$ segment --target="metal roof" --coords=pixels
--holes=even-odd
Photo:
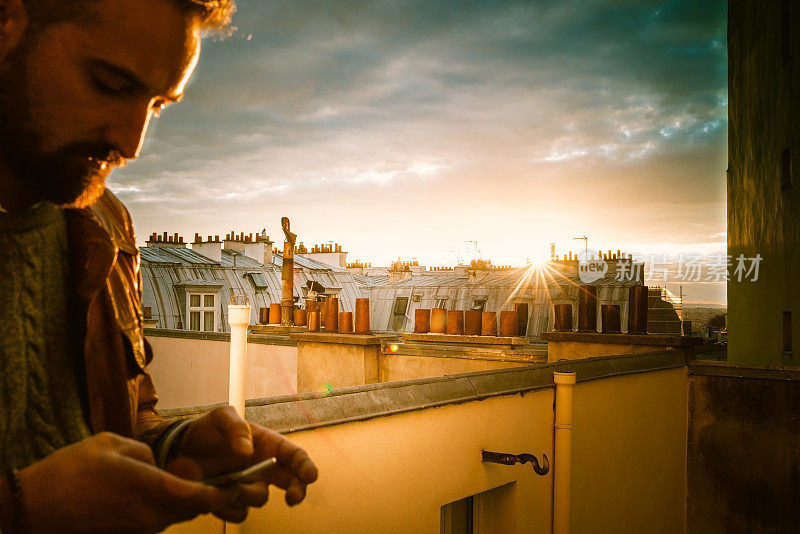
[[[354,274],[353,276],[357,284],[364,287],[373,287],[384,286],[388,284],[388,276],[380,276],[356,275]]]
[[[264,264],[254,259],[249,257],[242,253],[224,249],[222,249],[221,260],[220,265],[227,267],[232,267],[248,269],[259,270],[263,268]]]
[[[577,262],[566,264],[552,261],[539,269],[530,266],[500,269],[461,269],[446,271],[426,271],[415,273],[400,280],[373,285],[370,277],[361,275],[355,278],[365,295],[371,299],[373,329],[380,330],[409,331],[413,328],[415,310],[442,307],[451,310],[483,309],[496,312],[513,309],[516,304],[528,303],[527,335],[534,338],[551,327],[551,307],[553,302],[577,302],[579,285],[584,283],[579,279]],[[597,287],[597,297],[600,302],[620,305],[623,327],[627,322],[628,287],[637,282],[615,279],[617,266],[609,261],[609,275],[591,283]],[[402,307],[403,301],[397,299],[405,299],[405,311],[397,313],[398,303]],[[387,279],[395,278],[390,274]]]
[[[325,263],[300,255],[294,255],[294,261],[295,265],[308,269],[315,270],[346,272],[346,269],[337,268]],[[282,255],[278,254],[273,254],[273,264],[279,267],[282,267],[283,263]]]
[[[431,287],[435,286],[440,287],[449,287],[466,285],[468,282],[468,275],[455,274],[451,273],[445,274],[432,274],[427,273],[415,276],[412,276],[394,283],[385,284],[392,287],[418,287],[422,286]]]
[[[192,250],[178,247],[168,247],[152,246],[150,247],[142,247],[140,250],[141,256],[143,260],[153,263],[200,265],[215,265],[216,263],[211,259]]]
[[[219,281],[212,281],[200,279],[191,279],[174,284],[175,286],[192,287],[221,287],[222,283]]]
[[[203,265],[216,264],[215,261],[190,249],[174,247],[176,248],[162,248],[162,250],[177,257],[184,262],[194,265]]]
[[[179,324],[185,327],[188,322],[186,315],[186,293],[193,288],[218,288],[220,304],[226,302],[233,295],[247,295],[251,304],[251,322],[257,322],[259,309],[280,301],[282,292],[281,272],[282,256],[273,255],[273,262],[266,265],[241,253],[222,249],[219,263],[188,249],[161,247],[142,247],[142,279],[143,305],[151,308],[152,315],[160,328],[176,328]],[[307,258],[296,256],[293,283],[293,294],[299,298],[299,304],[303,306],[308,280],[314,280],[338,295],[343,311],[354,311],[355,299],[362,297],[362,291],[350,272]],[[227,307],[219,306],[219,326],[222,331],[227,331]]]
[[[527,279],[527,285],[535,284],[537,280],[543,280],[550,286],[561,285],[565,283],[579,285],[585,284],[579,278],[576,269],[556,264],[548,264],[546,268],[539,270],[530,270],[526,267],[508,269],[470,270],[469,274],[465,273],[448,271],[442,272],[432,271],[420,273],[392,283],[376,284],[394,288],[415,287],[504,287],[516,287]],[[639,283],[634,280],[617,280],[615,276],[605,276],[589,284],[601,286],[611,285],[618,286],[630,286]],[[369,284],[362,284],[371,287]]]
[[[164,253],[165,247],[142,247],[140,250],[142,260],[152,263],[173,264],[179,264],[182,262],[177,258]]]

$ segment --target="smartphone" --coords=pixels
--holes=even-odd
[[[269,471],[277,466],[277,462],[276,458],[272,457],[252,465],[241,470],[224,474],[204,480],[204,484],[215,486],[223,486],[240,482],[247,482],[259,475]]]

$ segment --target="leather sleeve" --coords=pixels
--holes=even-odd
[[[143,334],[143,323],[141,315],[142,287],[141,264],[131,217],[127,209],[110,191],[106,192],[94,208],[94,215],[119,251],[114,266],[107,276],[106,285],[113,305],[117,323],[130,344],[136,365],[133,383],[129,383],[130,400],[133,410],[133,433],[135,437],[153,446],[170,425],[158,413],[156,408],[158,397],[151,377],[147,368],[153,357],[153,351]]]
[[[172,423],[167,421],[159,415],[156,408],[158,397],[150,374],[146,370],[139,377],[137,405],[137,417],[134,432],[135,437],[153,447],[159,440]],[[144,339],[145,350],[148,356],[148,360],[152,360],[152,350],[149,343]]]

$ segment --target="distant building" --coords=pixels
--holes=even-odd
[[[342,246],[336,243],[315,245],[311,249],[307,249],[301,241],[295,250],[295,256],[299,255],[331,266],[337,268],[347,268],[347,252],[343,251]]]
[[[527,316],[520,321],[520,335],[534,339],[542,332],[553,329],[551,307],[559,303],[573,303],[574,322],[577,326],[578,262],[572,257],[554,260],[540,267],[494,267],[489,260],[475,260],[468,266],[427,268],[416,261],[397,261],[387,268],[374,267],[358,262],[345,269],[319,260],[336,263],[347,258],[340,245],[318,245],[309,250],[301,244],[295,248],[295,296],[299,307],[305,307],[309,279],[319,283],[326,289],[318,300],[337,295],[341,311],[354,311],[356,298],[371,298],[371,328],[379,332],[412,332],[416,308],[443,308],[451,310],[503,311],[527,306]],[[253,325],[262,321],[260,311],[280,301],[282,257],[266,233],[209,236],[205,240],[196,234],[190,250],[180,235],[152,234],[142,249],[143,309],[145,324],[149,327],[217,332],[230,331],[225,315],[230,296],[245,295],[250,299]],[[638,282],[617,280],[615,276],[619,264],[632,261],[609,253],[606,257],[609,265],[608,275],[592,283],[598,286],[598,304],[620,305],[622,331],[627,330],[628,287]],[[681,334],[680,309],[666,290],[650,288],[648,331],[659,334]]]
[[[273,249],[273,242],[264,234],[237,235],[229,234],[221,241],[217,235],[203,240],[197,234],[190,250],[177,234],[152,235],[141,250],[142,265],[143,313],[146,326],[159,328],[219,332],[229,332],[226,316],[228,303],[232,295],[245,295],[249,298],[252,312],[251,323],[259,323],[259,310],[280,302],[282,256]],[[333,295],[338,296],[342,310],[353,311],[356,299],[362,294],[351,273],[302,255],[295,255],[294,294],[301,305],[308,291],[307,282],[312,279],[327,288],[323,297]]]
[[[541,266],[513,267],[494,267],[488,260],[477,260],[466,266],[428,270],[414,262],[395,262],[387,271],[386,275],[354,275],[364,294],[372,301],[372,325],[375,330],[408,332],[413,330],[415,310],[419,308],[442,308],[450,310],[471,310],[492,311],[513,310],[520,304],[527,306],[528,316],[520,321],[521,335],[538,340],[539,334],[553,329],[552,308],[554,304],[566,303],[573,305],[573,324],[577,326],[578,285],[583,283],[578,277],[578,259],[566,258],[549,262]],[[638,283],[638,278],[630,280],[617,279],[618,266],[622,263],[632,263],[630,259],[608,254],[605,258],[609,265],[608,275],[593,282],[598,288],[598,305],[613,304],[620,306],[622,330],[627,331],[628,287]],[[658,288],[650,288],[648,332],[659,334],[681,334],[681,319],[679,305],[668,291]],[[628,272],[641,268],[641,263],[628,267]],[[369,270],[358,266],[350,271],[360,272]]]

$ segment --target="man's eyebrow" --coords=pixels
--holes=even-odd
[[[96,68],[102,69],[109,73],[122,79],[128,84],[133,92],[145,94],[152,91],[145,82],[141,80],[138,76],[128,69],[101,59],[95,58],[90,61],[91,65]],[[183,98],[183,94],[164,94],[159,96],[170,102],[178,102]]]

